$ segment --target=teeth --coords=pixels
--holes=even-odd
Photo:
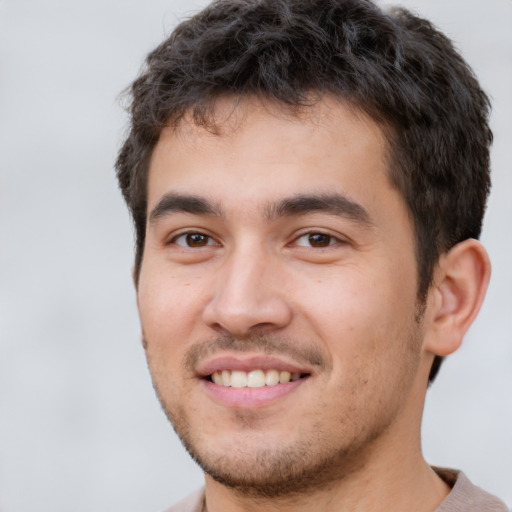
[[[276,370],[269,370],[266,375],[265,382],[266,386],[271,386],[275,385],[279,383],[279,372]]]
[[[238,388],[242,388],[247,386],[247,373],[243,371],[232,371],[231,374],[231,387]]]
[[[231,372],[230,372],[227,370],[223,370],[221,374],[222,376],[222,380],[221,384],[225,386],[230,386],[231,384]]]
[[[213,382],[218,385],[237,388],[245,388],[243,387],[257,388],[265,386],[274,386],[278,384],[283,384],[300,379],[301,373],[291,373],[287,371],[269,370],[265,372],[259,369],[248,372],[235,370],[231,371],[227,370],[219,371],[214,372],[211,377]]]
[[[281,371],[279,377],[279,382],[282,383],[288,383],[290,380],[291,376],[290,372],[286,371]]]
[[[265,386],[266,383],[265,374],[262,370],[256,370],[249,372],[247,375],[247,386],[255,388],[256,387],[261,387]]]

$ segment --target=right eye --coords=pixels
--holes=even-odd
[[[182,247],[191,248],[200,248],[214,245],[218,245],[212,237],[203,233],[195,232],[187,232],[189,233],[184,233],[177,236],[172,239],[171,242],[172,243]]]

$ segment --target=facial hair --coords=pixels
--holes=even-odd
[[[352,433],[352,437],[347,439],[343,446],[333,446],[329,439],[331,432],[326,431],[321,422],[322,417],[316,418],[314,428],[314,437],[307,437],[298,445],[267,448],[263,437],[258,450],[249,457],[242,447],[234,446],[226,453],[220,454],[214,450],[198,448],[197,436],[201,433],[194,432],[189,421],[191,409],[182,403],[168,404],[158,388],[157,379],[153,377],[153,383],[163,409],[188,452],[203,470],[215,480],[242,495],[255,498],[292,498],[314,489],[328,488],[346,477],[364,468],[372,445],[387,429],[393,418],[392,414],[385,415],[371,428],[362,428]],[[184,357],[183,368],[185,375],[192,375],[199,362],[225,349],[231,353],[258,352],[277,356],[281,354],[293,357],[295,361],[317,368],[320,373],[329,373],[333,366],[329,356],[315,346],[305,346],[279,336],[250,336],[242,340],[227,336],[205,341],[191,347]],[[235,416],[240,430],[257,431],[259,416],[252,411],[238,411]],[[343,393],[355,393],[357,389],[339,389]],[[354,388],[366,384],[362,381],[353,383]],[[344,420],[340,419],[339,429],[345,429]]]

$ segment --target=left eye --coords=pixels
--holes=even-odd
[[[303,235],[296,240],[296,245],[304,247],[320,248],[324,248],[336,244],[338,241],[338,239],[328,234],[324,233],[317,232],[315,233],[308,233]]]
[[[199,248],[208,246],[215,245],[215,241],[209,236],[205,234],[201,233],[185,233],[174,238],[173,237],[172,243],[182,247],[195,248]]]

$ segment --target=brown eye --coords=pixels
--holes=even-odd
[[[308,235],[308,242],[311,247],[320,248],[327,247],[332,244],[332,237],[329,235],[321,233],[312,233]]]
[[[209,237],[205,235],[198,233],[194,233],[192,234],[188,234],[186,237],[186,241],[188,246],[191,247],[202,247],[208,245]]]
[[[208,246],[214,244],[213,239],[209,236],[202,233],[185,233],[173,239],[173,243],[179,246],[191,248],[200,248]]]

